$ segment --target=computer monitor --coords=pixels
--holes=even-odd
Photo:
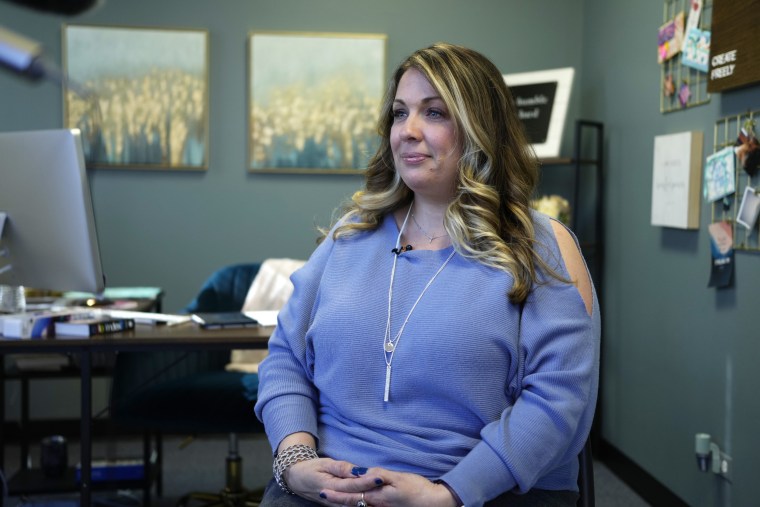
[[[105,285],[82,146],[81,134],[78,128],[0,133],[0,219],[6,214],[4,226],[0,225],[0,284],[15,285],[55,291],[81,291],[101,293]]]

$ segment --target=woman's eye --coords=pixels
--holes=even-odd
[[[392,115],[394,119],[399,119],[405,117],[406,113],[406,111],[404,110],[398,109],[393,111]]]
[[[431,109],[429,110],[428,111],[428,116],[435,119],[442,118],[446,115],[444,113],[442,110],[436,109]]]

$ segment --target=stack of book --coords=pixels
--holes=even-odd
[[[125,331],[134,329],[135,325],[135,320],[131,318],[122,318],[104,316],[95,318],[77,319],[55,323],[55,334],[56,338],[74,337],[85,337],[105,334]]]

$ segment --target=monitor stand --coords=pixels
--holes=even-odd
[[[102,297],[97,297],[79,298],[75,299],[67,300],[67,304],[70,306],[78,306],[92,308],[111,306],[114,305],[115,301],[108,298]]]
[[[5,248],[2,247],[2,242],[4,227],[6,223],[7,219],[7,212],[0,212],[0,258],[7,256],[7,252]],[[9,264],[0,267],[0,275],[12,269],[12,266]]]

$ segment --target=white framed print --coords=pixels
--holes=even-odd
[[[512,93],[520,118],[525,126],[528,137],[536,154],[540,158],[551,158],[558,157],[570,98],[574,74],[574,69],[570,67],[502,75]]]
[[[654,143],[651,215],[651,225],[683,229],[699,229],[700,195],[702,169],[703,131],[688,131],[679,133],[655,136]]]

